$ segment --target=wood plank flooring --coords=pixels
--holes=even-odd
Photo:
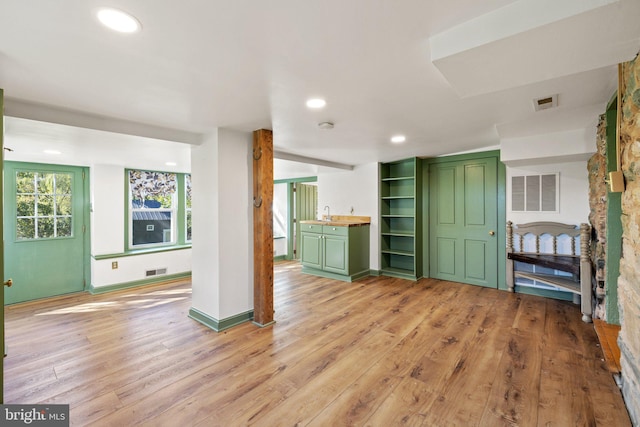
[[[567,302],[429,279],[414,281],[372,276],[351,284],[302,274],[298,263],[287,262],[275,264],[275,325],[261,329],[248,322],[219,334],[186,317],[191,304],[190,283],[178,282],[94,296],[79,294],[6,307],[5,403],[70,403],[72,425],[120,426],[348,426],[631,426],[621,395],[606,365],[592,324],[582,323],[579,307]]]
[[[599,319],[594,319],[594,327],[604,354],[605,361],[610,372],[614,374],[619,374],[621,371],[620,358],[621,356],[619,347],[617,343],[618,336],[620,332],[621,326],[617,325],[609,324]]]

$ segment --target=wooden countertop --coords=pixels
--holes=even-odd
[[[303,220],[299,222],[302,224],[327,225],[332,226],[345,226],[349,227],[358,226],[370,225],[371,219],[369,216],[362,216],[340,215],[332,215],[330,221],[326,219],[326,215],[323,216],[321,220]]]

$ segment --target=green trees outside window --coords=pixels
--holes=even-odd
[[[67,173],[38,172],[26,171],[16,171],[16,204],[17,208],[16,223],[16,234],[17,240],[56,238],[72,236],[72,175]]]

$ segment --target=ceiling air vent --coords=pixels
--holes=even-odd
[[[534,106],[535,111],[539,111],[557,107],[557,99],[558,95],[557,94],[550,96],[533,100]]]

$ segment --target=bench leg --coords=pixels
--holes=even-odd
[[[511,259],[507,258],[506,267],[506,280],[508,291],[514,293],[512,292],[515,292],[514,265],[514,261]]]
[[[581,270],[580,275],[581,297],[581,310],[583,314],[582,320],[587,323],[591,323],[592,319],[592,288],[591,265],[590,261],[585,257],[581,257]]]

